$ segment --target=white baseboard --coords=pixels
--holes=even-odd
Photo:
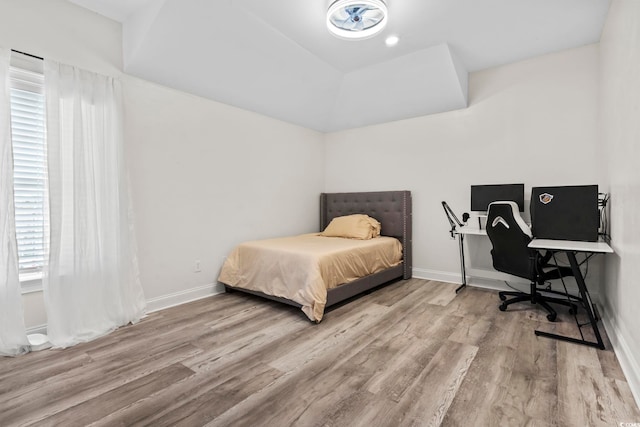
[[[493,272],[487,272],[481,276],[467,274],[467,285],[482,288],[502,291],[505,290],[512,290],[503,281],[490,276],[502,275],[506,277],[508,276],[501,273],[490,274]],[[412,268],[413,277],[426,280],[431,280],[457,284],[461,284],[461,274],[427,269]],[[528,285],[523,282],[514,284],[520,289],[526,290]],[[485,270],[472,270],[474,272],[483,271]],[[522,280],[514,277],[515,281]]]
[[[505,280],[517,289],[524,291],[528,291],[529,287],[529,283],[520,278],[495,271],[469,268],[467,271],[467,285],[475,287],[500,291],[507,291],[514,290],[505,284]],[[413,277],[421,279],[439,281],[457,284],[461,284],[461,274],[441,271],[417,268],[412,268]],[[578,287],[571,278],[571,283],[567,283],[567,289],[569,293],[576,295],[579,293]],[[594,302],[600,302],[599,293],[596,291],[590,290],[590,294]],[[556,289],[560,290],[560,283]]]
[[[617,326],[615,321],[610,317],[608,312],[605,308],[601,306],[600,315],[602,319],[602,323],[606,331],[615,353],[623,371],[635,400],[636,404],[640,407],[640,362],[630,349],[623,335]]]
[[[427,280],[431,280],[444,282],[449,283],[461,284],[461,274],[432,270],[416,268],[412,268],[412,277]]]
[[[27,328],[26,333],[27,331],[27,335],[36,334],[42,334],[46,335],[47,331],[47,324],[41,324],[43,325],[39,325]]]
[[[146,312],[149,313],[172,307],[225,292],[224,285],[218,283],[214,284],[209,284],[158,297],[147,300],[147,308]]]
[[[225,292],[224,285],[217,283],[215,284],[209,284],[150,299],[146,301],[147,306],[146,313],[150,313],[182,304],[211,296]],[[27,335],[39,333],[47,335],[47,324],[32,326],[27,328]]]

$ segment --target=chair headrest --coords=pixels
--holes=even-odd
[[[495,227],[499,224],[508,228],[512,219],[521,230],[530,237],[533,237],[531,230],[519,213],[519,208],[516,202],[510,201],[496,201],[489,204],[488,213],[488,218],[493,218],[488,226]]]

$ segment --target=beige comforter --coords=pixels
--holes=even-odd
[[[218,280],[226,285],[257,291],[291,300],[301,304],[303,312],[314,322],[322,319],[327,297],[327,290],[356,279],[400,264],[402,255],[402,247],[397,239],[390,237],[380,237],[368,240],[361,240],[333,237],[325,237],[316,233],[288,237],[246,242],[234,248],[225,261]]]

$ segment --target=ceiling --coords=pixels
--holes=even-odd
[[[386,0],[389,13],[388,25],[381,34],[369,39],[357,41],[337,39],[324,27],[328,0],[68,0],[123,23],[124,68],[127,73],[174,88],[323,132],[328,132],[464,108],[467,104],[467,83],[468,73],[556,51],[598,42],[611,0]],[[400,36],[398,45],[388,48],[383,41],[391,33]]]

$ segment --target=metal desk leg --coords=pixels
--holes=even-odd
[[[590,296],[576,258],[574,251],[566,251],[567,256],[577,283],[584,307],[587,312],[591,326],[595,335],[597,342],[593,342],[549,333],[536,330],[535,333],[538,336],[543,336],[594,347],[604,350],[605,347],[598,328]]]
[[[464,254],[464,234],[460,233],[459,232],[458,236],[460,256],[461,269],[462,279],[462,284],[457,288],[455,292],[457,293],[467,286],[466,277],[465,259]]]

